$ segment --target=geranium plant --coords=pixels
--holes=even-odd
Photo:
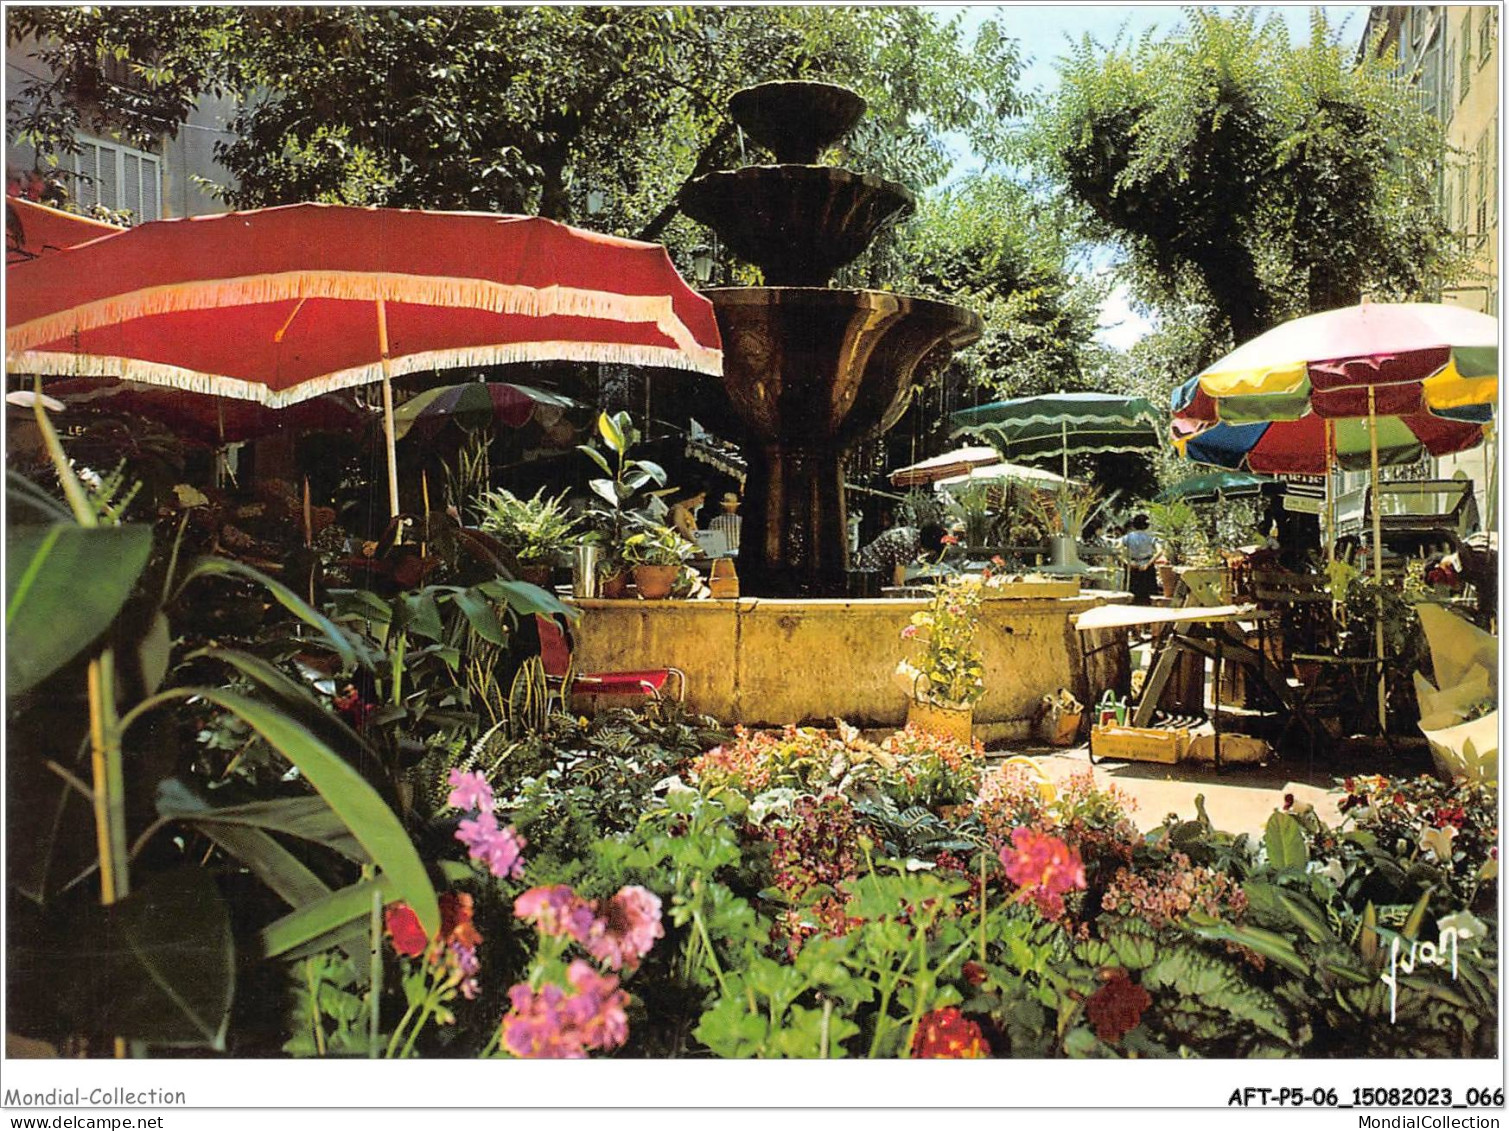
[[[976,638],[983,589],[978,579],[954,576],[936,587],[927,608],[914,614],[901,636],[919,646],[919,651],[912,661],[903,661],[898,670],[912,696],[921,701],[955,709],[970,709],[985,692],[983,657]]]

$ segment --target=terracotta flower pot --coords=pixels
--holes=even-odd
[[[633,574],[635,585],[641,597],[648,600],[664,599],[669,596],[679,575],[681,567],[677,565],[648,565],[640,564],[633,567]]]
[[[1172,598],[1176,595],[1179,578],[1179,574],[1174,566],[1160,563],[1157,567],[1159,581],[1162,588],[1163,597]]]
[[[605,599],[622,599],[626,598],[629,582],[629,573],[624,569],[612,575],[601,578],[599,586],[599,596]]]

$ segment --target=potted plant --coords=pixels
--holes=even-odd
[[[1066,482],[1053,490],[1034,491],[1029,499],[1028,508],[1032,515],[1048,532],[1052,566],[1060,568],[1083,569],[1077,551],[1077,544],[1088,524],[1116,495],[1104,499],[1098,486]]]
[[[561,552],[571,544],[579,521],[565,506],[566,491],[555,497],[544,497],[542,488],[529,499],[523,499],[504,489],[488,491],[478,499],[477,508],[481,516],[479,526],[484,531],[495,535],[517,558],[522,579],[541,586],[548,584],[551,572]]]
[[[1165,597],[1174,597],[1178,580],[1177,567],[1186,566],[1203,543],[1198,516],[1192,505],[1183,499],[1166,503],[1150,502],[1146,506],[1150,532],[1159,540],[1164,562],[1159,565],[1159,577]]]
[[[646,599],[663,599],[671,593],[680,575],[684,563],[696,554],[698,548],[669,527],[653,524],[629,535],[623,543],[623,558],[631,565],[635,584],[640,596]]]
[[[914,642],[921,650],[910,660],[903,660],[896,672],[908,695],[908,724],[928,732],[952,737],[967,744],[971,741],[974,705],[985,694],[983,656],[975,640],[983,592],[979,579],[959,575],[937,586],[926,608],[914,614],[902,632],[903,639]]]
[[[604,473],[587,484],[597,500],[586,515],[590,530],[588,537],[601,547],[598,562],[599,593],[606,598],[622,598],[625,594],[631,564],[624,555],[625,540],[635,532],[655,524],[641,507],[649,499],[645,493],[651,484],[663,488],[667,473],[655,462],[631,458],[630,450],[640,437],[626,412],[600,414],[597,423],[603,450],[594,445],[580,445],[578,449]]]

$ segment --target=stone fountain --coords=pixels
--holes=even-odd
[[[687,184],[680,197],[683,211],[713,229],[729,249],[760,268],[767,286],[709,289],[724,343],[724,389],[750,437],[739,567],[742,592],[764,596],[843,596],[849,563],[842,463],[848,450],[896,424],[919,376],[939,371],[951,352],[978,339],[983,325],[975,313],[949,304],[874,290],[828,288],[833,273],[862,254],[884,226],[915,208],[908,190],[882,178],[816,164],[819,154],[847,134],[865,110],[865,100],[850,90],[823,82],[773,82],[741,90],[730,99],[730,113],[747,135],[773,152],[778,163],[711,173]]]

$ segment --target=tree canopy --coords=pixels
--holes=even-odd
[[[1187,303],[1192,297],[1210,302],[1236,341],[1245,340],[1287,317],[1358,301],[1364,292],[1391,297],[1417,296],[1452,265],[1453,249],[1432,190],[1446,153],[1439,124],[1421,108],[1409,83],[1392,75],[1392,61],[1369,52],[1355,60],[1316,11],[1309,41],[1292,45],[1280,19],[1259,20],[1251,9],[1225,13],[1191,9],[1175,34],[1103,47],[1085,38],[1063,62],[1061,88],[1035,130],[1034,149],[1040,162],[1090,214],[1090,231],[1123,247],[1143,299]]]
[[[854,86],[871,104],[845,155],[846,164],[893,177],[920,192],[940,179],[950,165],[944,134],[961,133],[987,156],[1002,152],[1005,124],[1016,112],[1016,46],[989,23],[967,45],[958,18],[945,22],[915,8],[782,7],[388,7],[40,8],[17,10],[9,34],[37,36],[40,58],[58,77],[26,84],[10,107],[12,131],[44,152],[68,148],[78,123],[120,109],[111,125],[140,140],[173,129],[203,91],[237,94],[236,137],[216,154],[235,179],[219,189],[226,202],[241,207],[310,200],[536,213],[563,220],[584,220],[594,189],[604,198],[593,225],[658,236],[679,185],[696,172],[745,160],[726,114],[727,98],[738,87],[774,78],[820,77]],[[98,91],[83,104],[63,94]]]

